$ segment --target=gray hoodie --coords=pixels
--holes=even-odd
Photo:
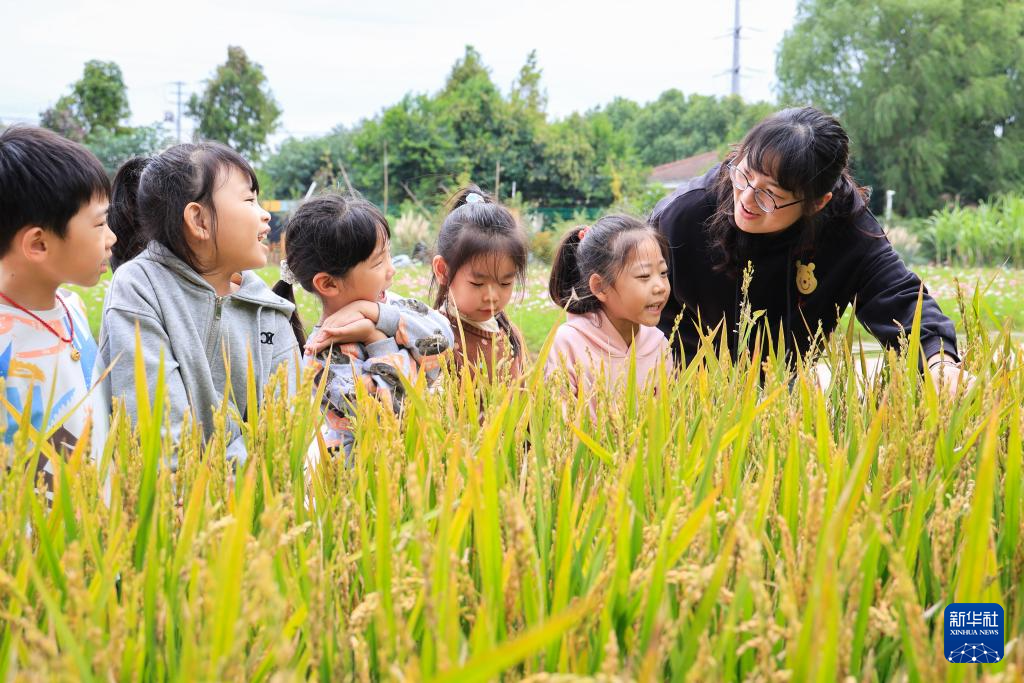
[[[161,350],[164,354],[166,381],[166,401],[170,408],[171,436],[177,441],[185,413],[190,412],[202,425],[206,438],[210,437],[214,428],[212,413],[222,403],[226,386],[230,385],[234,404],[242,416],[246,415],[247,350],[251,347],[258,396],[271,373],[282,363],[290,364],[289,389],[294,391],[299,349],[288,320],[295,306],[277,295],[253,272],[244,271],[239,291],[226,296],[217,296],[213,288],[196,272],[159,243],[151,243],[139,256],[116,269],[104,306],[99,353],[111,369],[108,379],[112,398],[123,397],[133,421],[137,419],[134,370],[135,360],[135,328],[139,328],[150,396],[155,389]],[[247,452],[237,424],[229,420],[228,457],[244,461]],[[229,363],[230,379],[225,368],[222,344]]]

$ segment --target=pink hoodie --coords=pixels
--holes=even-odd
[[[600,374],[602,364],[610,387],[622,379],[628,370],[630,350],[603,311],[587,314],[568,314],[566,323],[559,326],[548,358],[545,364],[545,376],[549,375],[561,366],[565,367],[575,392],[579,393],[579,380],[576,369],[578,363],[588,389],[592,385],[595,377]],[[668,341],[662,332],[656,327],[641,326],[634,343],[636,348],[637,387],[642,387],[654,376],[660,360],[668,357],[669,350]]]

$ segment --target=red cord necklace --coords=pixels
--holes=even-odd
[[[80,358],[80,353],[72,344],[74,337],[74,324],[73,319],[65,303],[59,294],[55,294],[56,298],[64,309],[69,326],[70,337],[66,339],[45,321],[30,310],[22,306],[1,292],[0,297],[8,303],[21,311],[25,312],[41,324],[50,332],[56,336],[60,341],[70,345],[70,356],[73,361],[78,361]]]

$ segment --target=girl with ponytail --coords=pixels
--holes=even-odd
[[[258,398],[273,372],[282,365],[290,366],[290,379],[294,382],[299,350],[288,323],[295,306],[274,294],[253,270],[267,265],[270,215],[257,203],[258,183],[252,167],[234,150],[215,142],[176,145],[151,158],[130,159],[117,173],[113,184],[109,223],[119,242],[114,254],[117,265],[104,308],[99,349],[104,361],[113,366],[108,377],[113,398],[123,398],[133,420],[138,416],[135,386],[135,353],[139,348],[151,397],[154,393],[160,367],[165,371],[165,401],[170,410],[171,437],[177,438],[187,415],[209,439],[214,429],[214,412],[227,400],[242,417],[258,407],[247,405],[247,367],[251,356]],[[226,456],[238,463],[245,459],[248,450],[237,423],[229,417]]]
[[[515,286],[525,284],[528,250],[527,235],[510,211],[474,185],[459,190],[449,201],[449,210],[438,234],[437,253],[432,262],[433,277],[432,288],[436,288],[435,306],[448,318],[455,341],[454,360],[456,369],[465,366],[475,369],[482,365],[493,379],[496,369],[514,379],[522,374],[526,357],[526,347],[522,334],[504,311],[511,298]]]
[[[545,368],[546,375],[564,367],[574,391],[588,391],[598,376],[603,376],[612,388],[624,379],[629,368],[631,354],[635,352],[637,385],[643,387],[653,376],[668,347],[665,335],[655,327],[670,293],[667,275],[667,254],[663,238],[646,223],[626,215],[608,215],[591,225],[572,229],[565,234],[557,249],[549,283],[549,292],[553,302],[568,312],[567,321],[559,327]]]

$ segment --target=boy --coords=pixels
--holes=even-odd
[[[90,423],[92,458],[100,457],[108,428],[110,405],[101,383],[102,368],[81,300],[59,286],[66,283],[82,286],[95,286],[104,271],[116,238],[105,222],[111,183],[97,158],[86,148],[45,129],[17,126],[0,131],[0,374],[5,388],[0,397],[0,429],[7,444],[13,442],[23,412],[31,402],[31,425],[60,453],[69,454]],[[48,488],[52,490],[52,468],[44,456],[38,462]],[[49,404],[51,414],[44,425],[44,418]]]

